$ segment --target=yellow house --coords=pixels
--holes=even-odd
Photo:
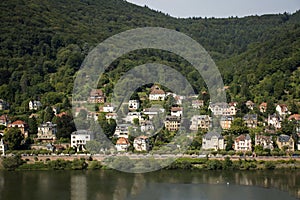
[[[292,137],[287,135],[283,135],[283,134],[279,136],[278,137],[276,142],[278,146],[281,150],[295,151],[294,150],[294,141]]]

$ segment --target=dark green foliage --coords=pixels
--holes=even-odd
[[[6,141],[10,150],[20,150],[22,147],[22,142],[24,139],[24,137],[20,130],[17,128],[11,128],[5,133],[4,137],[4,141]]]
[[[82,170],[87,168],[88,166],[88,165],[85,160],[86,159],[74,159],[72,162],[71,168],[74,170]]]
[[[275,164],[272,162],[265,162],[265,168],[271,170],[272,170],[276,168]]]
[[[14,155],[16,156],[5,157],[2,159],[2,163],[3,167],[7,170],[14,170],[19,167],[19,166],[23,164],[23,162],[20,155]]]
[[[222,74],[225,84],[231,86],[228,95],[233,100],[247,100],[255,97],[255,102],[266,101],[271,95],[275,100],[296,99],[300,97],[299,78],[299,42],[300,32],[299,19],[300,11],[292,15],[287,14],[245,17],[246,18],[210,19],[193,18],[187,19],[176,19],[164,14],[149,9],[145,7],[139,7],[121,0],[96,0],[87,1],[71,0],[67,2],[63,1],[39,1],[3,0],[0,4],[1,13],[0,18],[1,39],[0,44],[0,97],[10,102],[12,106],[10,113],[26,112],[22,103],[32,99],[41,99],[44,106],[51,106],[62,102],[62,109],[69,109],[69,103],[65,101],[66,96],[72,93],[74,75],[79,68],[84,58],[92,48],[108,37],[129,29],[149,26],[156,27],[163,27],[182,32],[190,36],[202,45],[210,54],[216,62]],[[198,73],[185,61],[177,56],[167,52],[147,50],[126,55],[109,66],[111,70],[99,83],[108,96],[113,90],[114,83],[119,79],[123,72],[128,71],[131,67],[148,62],[156,62],[171,66],[186,76],[196,92],[207,91],[205,84]],[[208,96],[204,96],[205,102],[207,106]]]
[[[62,117],[58,118],[56,124],[57,122],[57,138],[70,138],[71,133],[75,131],[76,130],[75,125],[71,116],[67,115],[63,115]]]

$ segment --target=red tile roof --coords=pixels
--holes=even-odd
[[[122,137],[118,139],[116,143],[118,145],[126,145],[130,144],[128,140],[125,138]]]

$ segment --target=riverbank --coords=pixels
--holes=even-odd
[[[286,169],[300,169],[300,158],[282,157],[278,158],[274,157],[259,157],[255,158],[251,157],[224,157],[220,158],[216,157],[212,158],[204,158],[182,157],[177,159],[170,165],[166,167],[161,167],[167,158],[162,156],[158,159],[153,157],[131,159],[131,157],[123,156],[115,156],[101,157],[86,155],[60,156],[24,156],[17,155],[13,156],[2,157],[0,160],[0,169],[3,170],[87,170],[110,169],[106,162],[108,158],[110,163],[109,166],[122,165],[123,169],[130,169],[138,167],[141,168],[154,169],[158,169],[162,168],[168,170],[182,169],[187,170],[263,170]]]

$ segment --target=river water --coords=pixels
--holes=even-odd
[[[179,199],[194,200],[261,200],[267,199],[278,200],[291,200],[300,199],[300,171],[283,171],[279,170],[271,171],[183,171],[179,170],[169,171],[161,171],[143,174],[131,174],[108,170],[103,170],[99,171],[44,171],[0,172],[0,199],[3,200],[104,200],[129,200],[133,199],[152,200],[175,200]]]

